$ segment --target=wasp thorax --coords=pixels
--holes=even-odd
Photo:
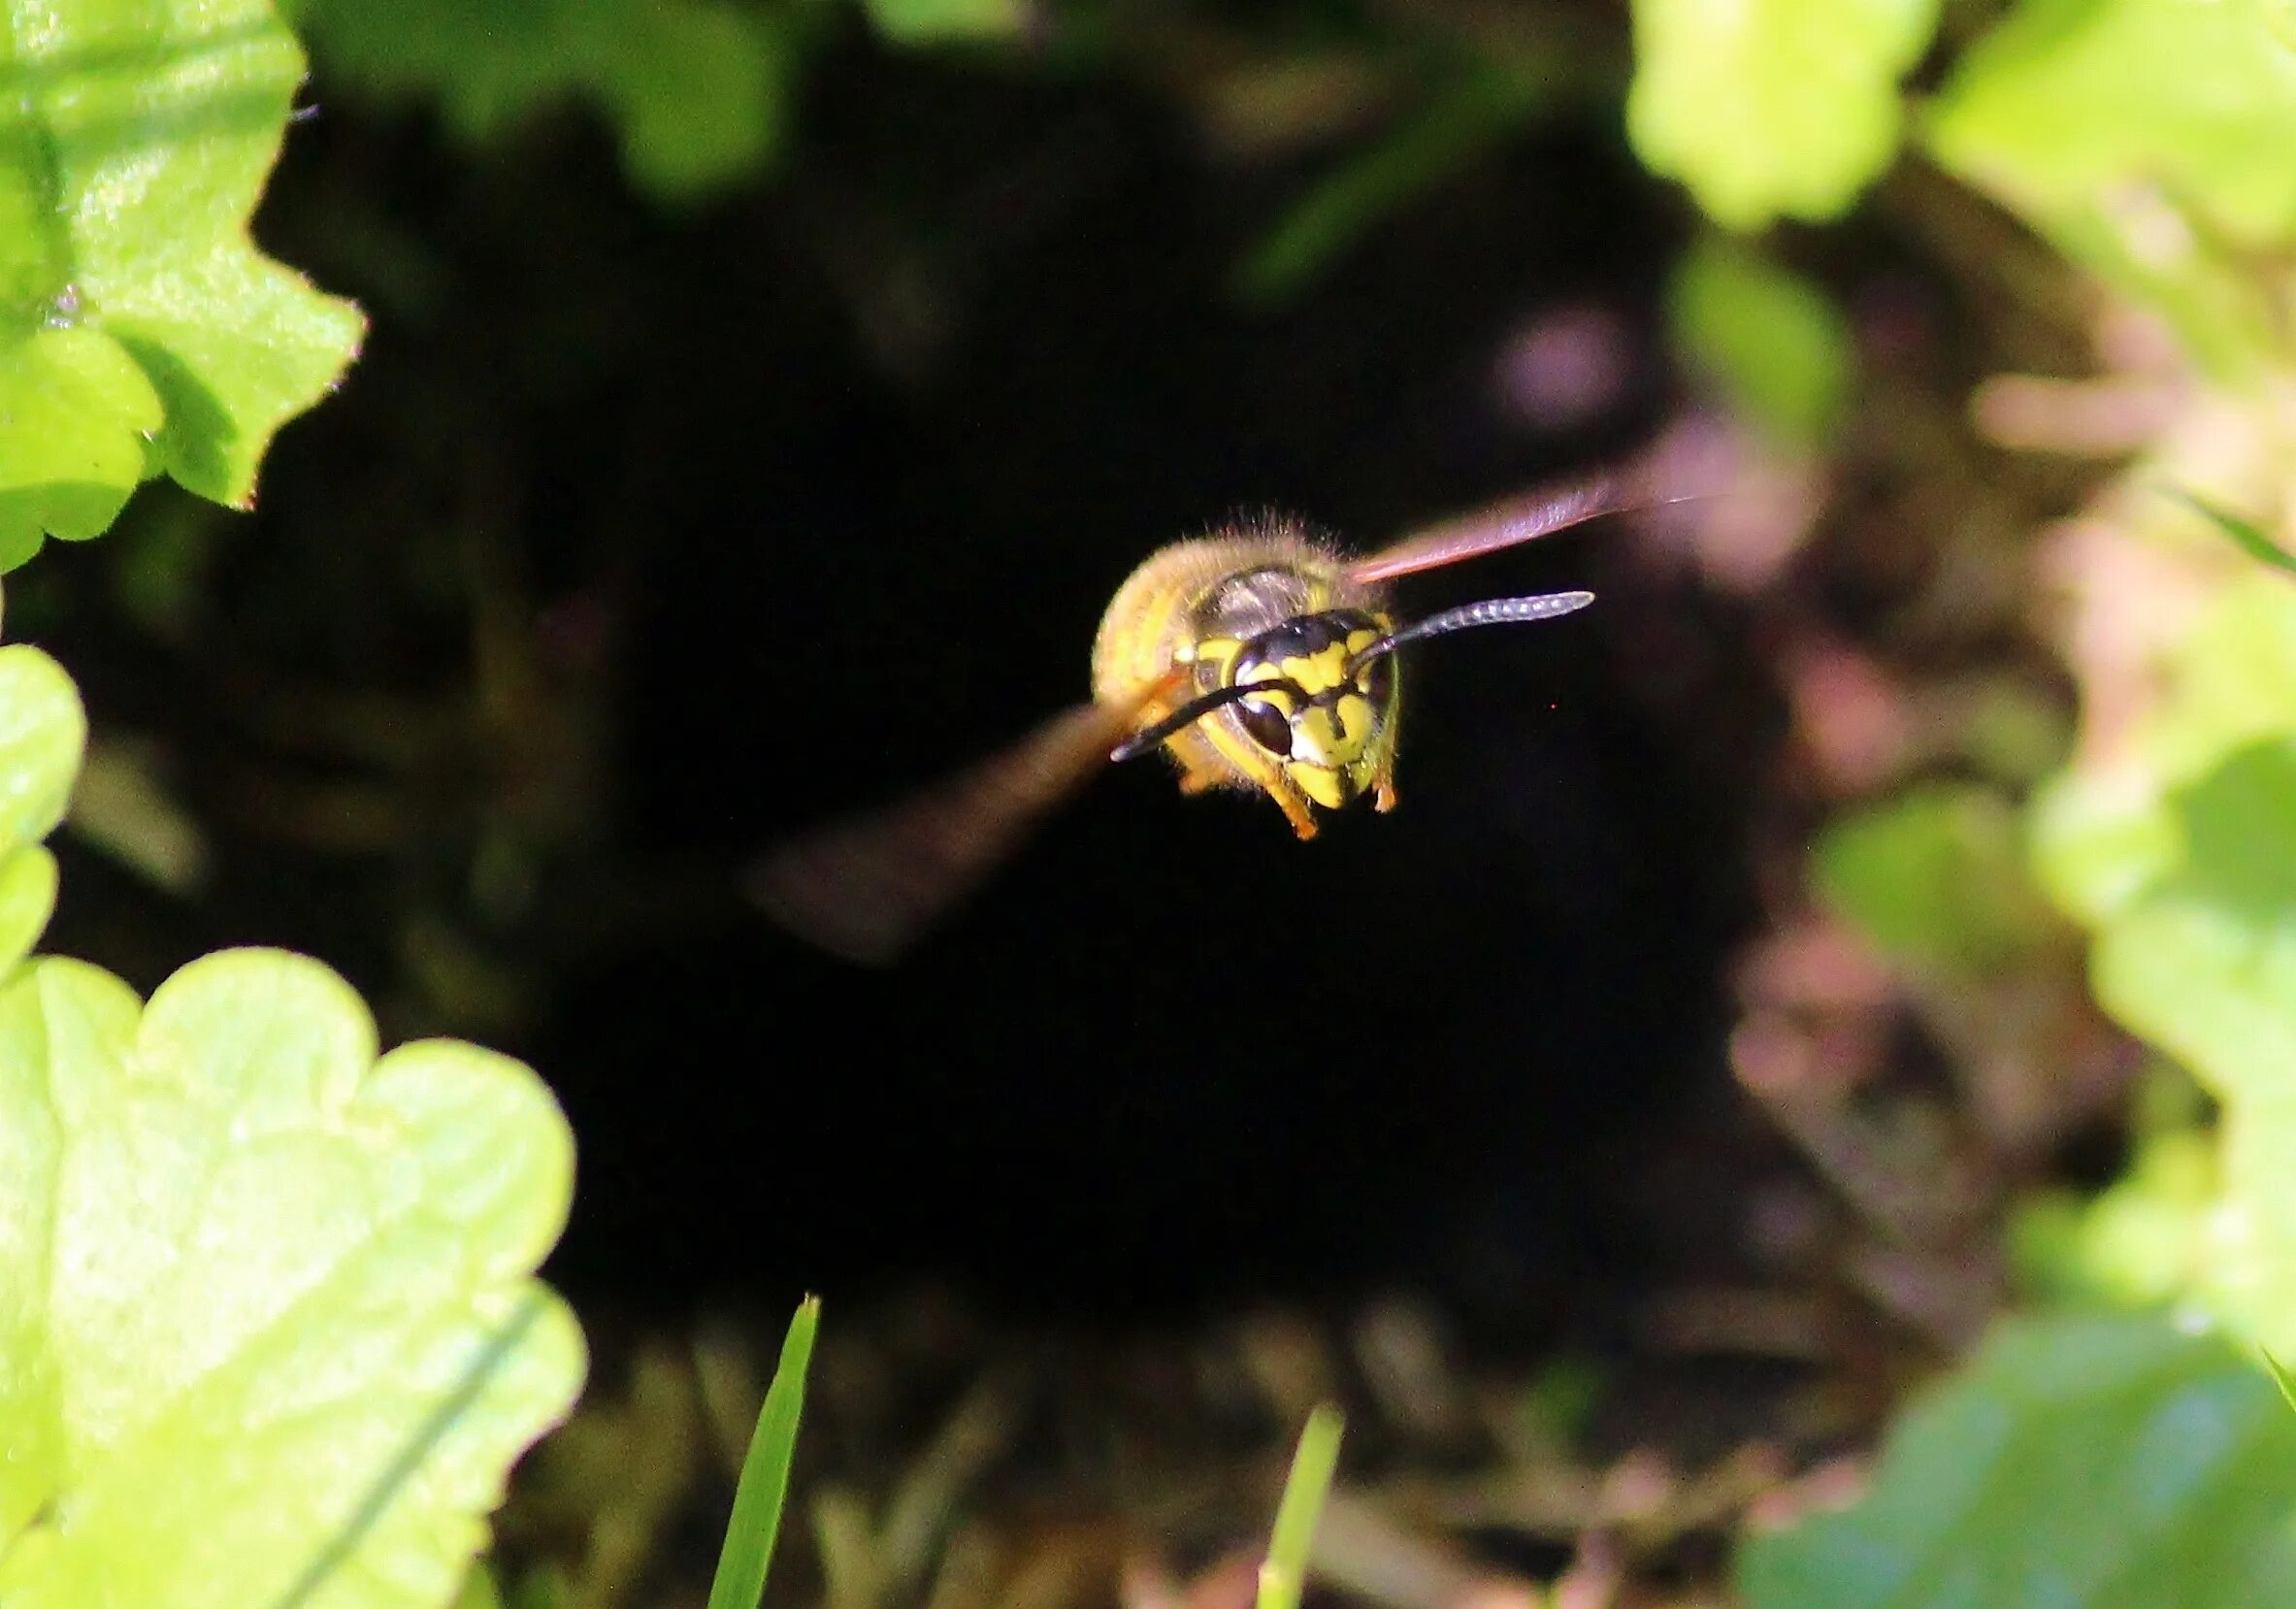
[[[1286,773],[1317,804],[1336,808],[1361,793],[1373,777],[1381,730],[1392,714],[1393,674],[1386,656],[1360,667],[1351,663],[1384,635],[1382,624],[1364,610],[1339,609],[1293,617],[1242,643],[1229,669],[1234,686],[1265,685],[1266,691],[1233,705],[1235,718],[1253,741],[1285,763]]]

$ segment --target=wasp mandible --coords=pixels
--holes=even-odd
[[[1603,473],[1425,529],[1367,557],[1349,557],[1296,518],[1268,516],[1159,549],[1127,579],[1106,609],[1093,648],[1093,702],[1070,708],[991,758],[895,806],[779,847],[751,870],[750,896],[790,932],[854,961],[887,964],[1013,850],[1029,827],[1106,764],[1164,748],[1177,764],[1184,794],[1227,786],[1268,794],[1302,840],[1317,835],[1316,809],[1338,810],[1367,794],[1379,812],[1394,807],[1401,647],[1473,627],[1548,621],[1591,604],[1588,590],[1484,600],[1398,625],[1387,589],[1395,578],[1505,549],[1598,517],[1688,499],[1646,495],[1633,473]]]

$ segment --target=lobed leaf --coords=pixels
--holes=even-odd
[[[79,541],[103,531],[141,478],[162,472],[210,500],[243,507],[251,500],[258,463],[278,428],[328,391],[355,351],[363,324],[351,305],[323,295],[253,246],[247,220],[278,152],[303,59],[265,0],[0,0],[0,571],[24,561],[47,536]]]
[[[426,1041],[376,1058],[373,1023],[354,992],[318,963],[273,952],[236,950],[192,963],[143,1002],[109,973],[74,961],[40,960],[0,985],[0,1600],[16,1609],[116,1603],[197,1609],[303,1604],[338,1609],[445,1605],[465,1581],[510,1461],[569,1405],[582,1373],[580,1336],[569,1312],[530,1276],[563,1226],[571,1187],[572,1142],[553,1101],[523,1066],[466,1045]]]
[[[6,978],[32,947],[51,912],[56,890],[55,864],[40,843],[62,819],[84,748],[87,723],[75,686],[56,663],[35,647],[0,646],[0,979]]]

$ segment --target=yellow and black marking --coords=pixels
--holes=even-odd
[[[1337,810],[1369,791],[1378,810],[1393,808],[1398,677],[1387,655],[1351,672],[1351,661],[1394,629],[1382,589],[1350,579],[1347,561],[1296,521],[1273,521],[1233,534],[1173,545],[1151,557],[1120,590],[1103,619],[1094,656],[1096,697],[1106,699],[1161,671],[1183,666],[1191,673],[1188,694],[1154,702],[1138,721],[1142,732],[1156,726],[1194,699],[1250,685],[1268,689],[1226,704],[1164,739],[1188,793],[1226,786],[1264,792],[1278,804],[1300,838],[1315,837],[1314,806]]]

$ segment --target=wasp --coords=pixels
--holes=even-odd
[[[1029,828],[1103,766],[1164,749],[1177,766],[1184,794],[1230,787],[1267,794],[1301,840],[1317,836],[1316,810],[1338,810],[1368,795],[1376,811],[1394,809],[1400,701],[1399,649],[1472,627],[1549,621],[1591,605],[1594,594],[1581,590],[1482,600],[1401,624],[1389,602],[1394,579],[1505,549],[1598,517],[1686,499],[1644,495],[1634,475],[1604,473],[1424,529],[1367,557],[1350,557],[1297,518],[1267,516],[1159,549],[1123,583],[1104,613],[1092,655],[1093,697],[970,769],[899,804],[787,844],[760,861],[746,879],[750,897],[786,929],[852,961],[887,964],[1015,848]]]

